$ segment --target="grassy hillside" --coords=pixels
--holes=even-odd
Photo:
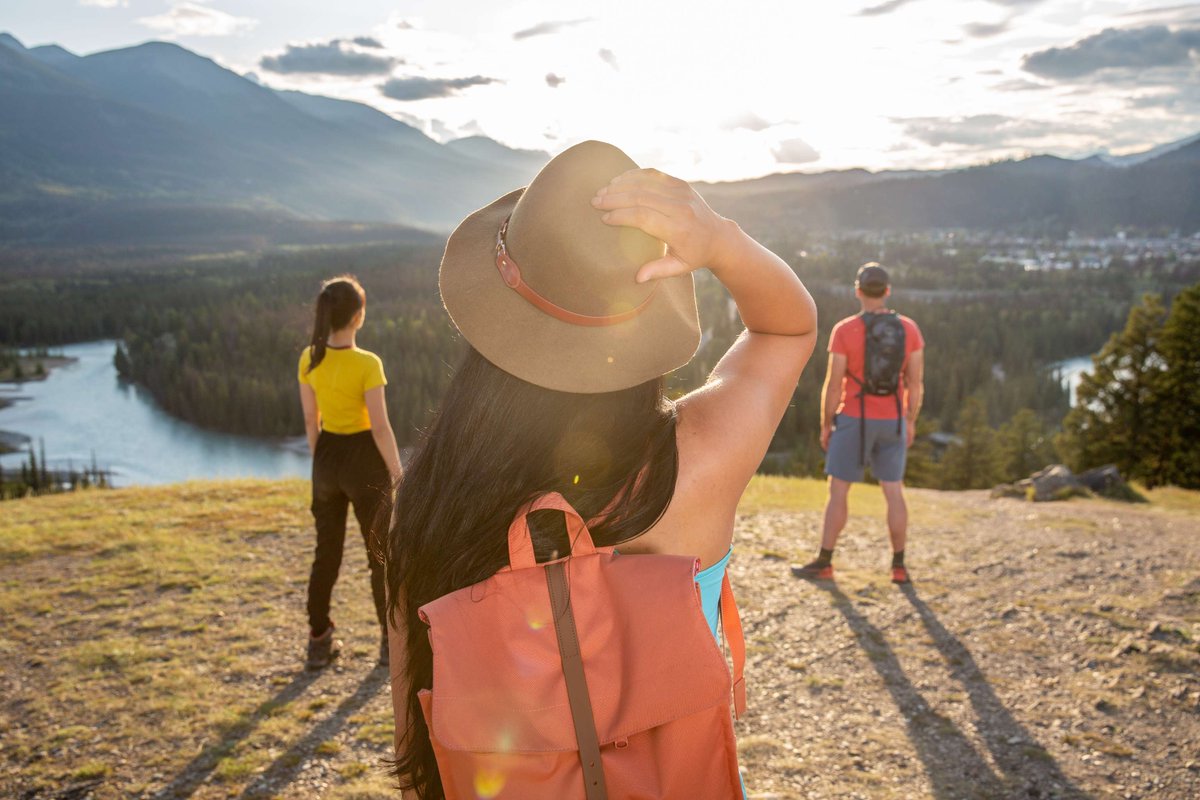
[[[795,582],[786,567],[815,549],[823,489],[815,480],[755,479],[739,516],[734,574],[750,642],[751,713],[738,727],[752,797],[1193,797],[1200,793],[1200,565],[1198,495],[1182,492],[1151,492],[1151,505],[1136,508],[1095,500],[1036,506],[969,493],[913,492],[912,564],[917,584],[904,593],[885,582],[886,548],[877,489],[859,488],[852,497],[853,516],[838,556],[837,586]],[[385,671],[375,667],[376,632],[360,540],[352,530],[333,610],[348,652],[334,669],[312,675],[302,671],[304,590],[312,543],[305,482],[236,481],[53,496],[5,503],[0,539],[0,797],[390,797],[380,766],[391,746],[390,706]]]

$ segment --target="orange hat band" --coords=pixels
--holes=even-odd
[[[509,219],[506,218],[498,231],[495,252],[495,262],[503,282],[536,308],[551,317],[573,325],[591,327],[604,327],[618,324],[635,318],[647,308],[653,298],[657,288],[657,283],[643,302],[633,309],[618,314],[603,316],[595,316],[580,314],[561,307],[538,293],[523,280],[519,266],[508,252],[505,238]]]

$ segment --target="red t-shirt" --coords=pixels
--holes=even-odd
[[[862,379],[865,354],[865,325],[859,314],[839,321],[832,330],[828,348],[829,352],[844,355],[847,360],[847,374],[843,379],[840,401],[836,412],[859,418],[861,411],[859,395],[861,386],[849,375]],[[896,419],[898,415],[895,396],[880,396],[867,394],[865,398],[865,415],[867,419]],[[905,329],[905,367],[911,353],[921,350],[924,346],[923,338],[916,323],[906,316],[898,315]],[[902,408],[906,413],[908,408],[908,392],[905,386],[901,391]],[[903,370],[901,380],[902,388],[905,381]]]

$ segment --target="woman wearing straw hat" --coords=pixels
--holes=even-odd
[[[612,145],[585,141],[552,159],[526,189],[510,193],[466,218],[449,238],[439,274],[443,303],[469,347],[398,493],[387,551],[393,697],[397,715],[397,776],[424,798],[443,798],[437,764],[416,693],[431,682],[433,653],[416,609],[437,598],[485,579],[507,564],[507,530],[516,510],[532,496],[557,491],[588,523],[597,545],[619,545],[621,553],[666,553],[698,557],[702,606],[715,633],[719,591],[729,558],[737,503],[765,453],[816,341],[816,307],[800,280],[783,261],[712,210],[686,182],[638,166]],[[701,388],[674,402],[664,395],[664,375],[688,362],[701,342],[692,271],[707,267],[733,296],[746,327]]]

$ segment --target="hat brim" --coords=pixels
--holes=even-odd
[[[646,310],[631,319],[614,325],[597,327],[573,325],[545,314],[505,284],[494,262],[497,231],[513,210],[524,189],[511,192],[467,217],[448,239],[438,276],[442,302],[459,332],[488,362],[521,379],[552,390],[579,393],[603,393],[632,387],[673,371],[689,362],[701,342],[693,279],[691,274],[659,280]]]

